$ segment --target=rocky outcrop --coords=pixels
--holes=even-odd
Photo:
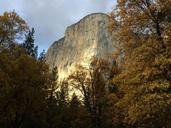
[[[101,13],[94,13],[96,14],[91,14],[85,17],[77,23],[72,25],[68,27],[67,28],[65,32],[65,37],[53,43],[51,47],[49,48],[47,53],[46,56],[46,61],[49,65],[51,69],[56,66],[58,67],[58,72],[59,70],[60,77],[64,77],[68,75],[74,68],[75,65],[80,64],[84,66],[89,66],[91,57],[95,56],[99,58],[108,59],[111,55],[111,54],[114,49],[112,42],[114,42],[111,38],[111,34],[108,30],[108,27],[110,20],[109,16],[105,14]]]

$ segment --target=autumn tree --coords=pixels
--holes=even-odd
[[[0,107],[0,127],[7,128],[18,128],[25,127],[23,128],[36,127],[44,127],[46,123],[45,120],[47,105],[46,99],[48,98],[49,94],[50,83],[52,83],[50,78],[48,66],[42,61],[39,61],[32,57],[27,53],[26,54],[25,49],[20,45],[20,41],[22,41],[24,33],[28,30],[27,24],[14,12],[5,12],[0,18],[0,41],[1,39],[0,48],[0,94],[1,92],[0,99],[1,104]]]
[[[105,74],[107,69],[108,71],[108,64],[106,61],[102,60],[100,60],[96,58],[95,60],[94,58],[91,64],[91,68],[89,69],[85,68],[81,66],[78,66],[76,71],[71,75],[69,77],[69,81],[76,90],[80,92],[83,97],[83,102],[89,114],[90,114],[91,124],[93,128],[98,128],[105,127],[105,123],[106,117],[105,119],[106,105],[107,87],[105,79]]]
[[[7,48],[12,47],[10,46],[17,42],[17,40],[21,40],[24,39],[24,34],[27,32],[28,28],[28,27],[25,21],[14,11],[10,12],[4,12],[3,15],[0,16],[0,45],[2,48],[2,46]]]
[[[48,68],[44,63],[37,61],[34,59],[25,54],[21,54],[20,56],[13,54],[7,50],[5,50],[0,53],[0,64],[1,62],[0,69],[0,79],[0,90],[1,94],[0,99],[1,104],[0,107],[0,119],[1,117],[0,125],[5,126],[3,127],[17,128],[24,127],[24,126],[29,124],[31,128],[41,124],[43,125],[43,119],[45,115],[46,104],[46,100],[49,82]],[[40,122],[38,124],[34,123],[36,122]]]
[[[119,75],[115,76],[113,79],[113,83],[118,86],[119,91],[124,94],[119,102],[114,106],[119,108],[122,113],[122,119],[123,123],[127,126],[134,127],[152,128],[161,127],[169,127],[171,107],[171,60],[171,44],[170,46],[171,38],[170,40],[171,32],[171,16],[170,18],[171,10],[170,8],[171,4],[171,0],[119,0],[116,7],[112,14],[113,18],[114,18],[118,28],[118,32],[117,36],[119,41],[118,50],[119,54],[117,53],[116,59],[121,60],[122,58],[122,63],[119,62],[122,69]]]

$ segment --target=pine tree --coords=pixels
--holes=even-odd
[[[35,31],[33,27],[31,30],[30,29],[27,35],[25,35],[25,42],[23,43],[23,47],[26,51],[26,53],[34,58],[37,58],[38,52],[38,46],[35,46],[34,41],[35,41],[34,36]]]
[[[45,61],[45,50],[43,50],[40,54],[38,60],[43,61]]]

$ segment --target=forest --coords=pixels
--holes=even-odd
[[[78,65],[76,70],[67,78],[63,80],[58,80],[58,65],[54,69],[50,71],[49,67],[46,63],[46,51],[38,52],[38,46],[35,45],[35,32],[34,28],[30,28],[26,21],[14,11],[8,11],[0,15],[0,128],[171,128],[171,0],[118,0],[115,8],[109,14],[111,21],[108,28],[111,33],[117,28],[118,43],[116,45],[116,51],[113,52],[113,62],[111,66],[107,60],[93,58],[89,68]]]

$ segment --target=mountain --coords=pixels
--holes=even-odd
[[[58,71],[60,75],[61,78],[65,77],[71,72],[74,70],[75,65],[78,65],[89,66],[92,57],[94,56],[98,58],[107,59],[109,59],[114,49],[113,43],[117,39],[112,39],[111,33],[110,33],[108,28],[111,20],[109,16],[105,14],[101,13],[94,13],[89,15],[88,15],[82,19],[78,22],[70,26],[66,29],[64,38],[54,42],[50,48],[48,50],[46,56],[46,61],[48,65],[49,63],[50,69],[51,69],[56,66],[58,67]]]

